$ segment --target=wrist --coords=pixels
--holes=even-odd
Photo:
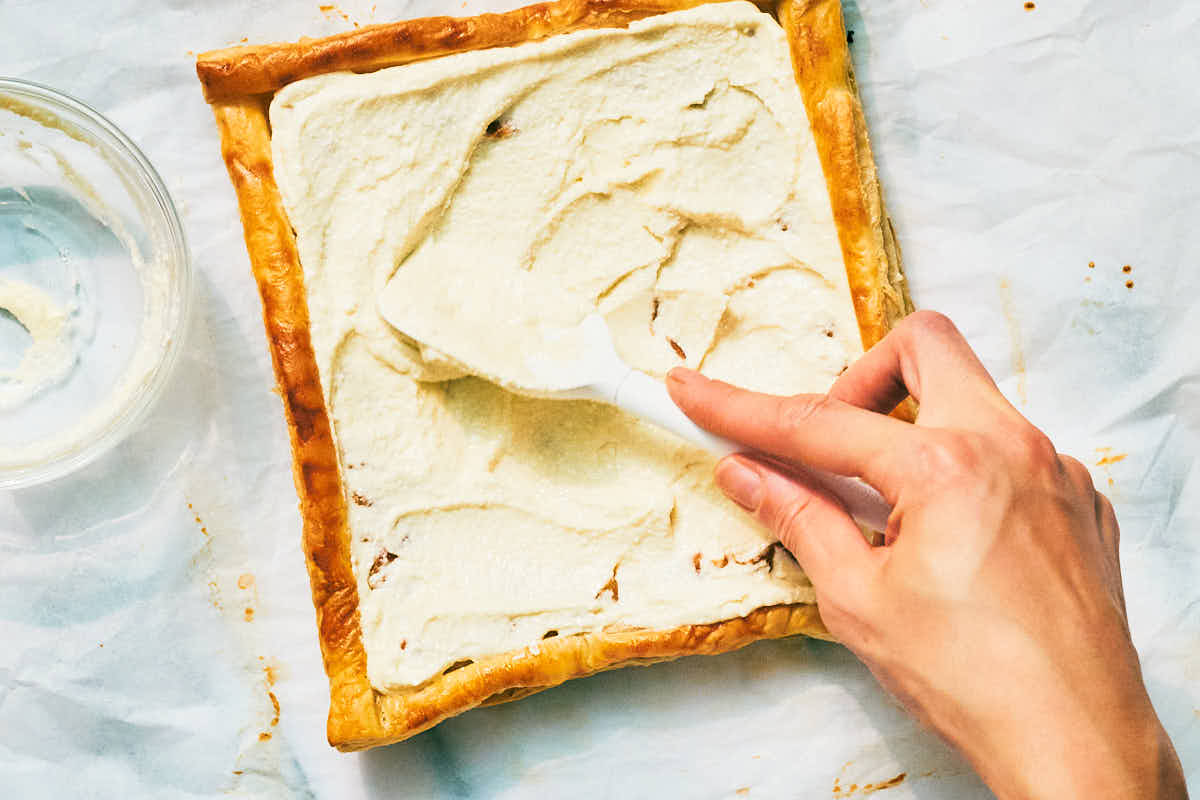
[[[1147,698],[1142,702],[1120,708],[1097,708],[1072,717],[1047,714],[1041,719],[1031,720],[1019,730],[1010,730],[991,747],[962,749],[987,784],[1001,800],[1015,799],[1081,797],[1098,800],[1177,800],[1188,796],[1180,762],[1167,735]]]

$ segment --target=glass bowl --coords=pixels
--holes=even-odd
[[[0,77],[0,489],[26,486],[60,477],[95,459],[130,433],[161,393],[180,351],[190,306],[191,267],[181,222],[161,178],[138,148],[113,124],[87,105],[42,85]]]

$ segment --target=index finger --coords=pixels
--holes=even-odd
[[[914,433],[913,426],[890,417],[861,409],[826,395],[797,395],[786,397],[751,392],[720,381],[711,380],[692,370],[677,368],[668,373],[667,386],[673,400],[693,421],[709,431],[744,444],[757,451],[846,476],[861,477],[894,503],[899,484],[898,476],[891,474],[895,461],[888,453],[904,452]]]

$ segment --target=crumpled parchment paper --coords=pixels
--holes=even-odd
[[[0,781],[6,797],[710,797],[812,797],[965,798],[990,796],[959,757],[909,720],[844,649],[801,639],[757,644],[736,654],[607,673],[513,704],[469,713],[401,745],[357,755],[338,754],[323,741],[328,689],[319,663],[286,436],[231,188],[219,156],[217,134],[193,73],[193,53],[239,42],[293,39],[406,16],[497,10],[501,3],[359,2],[61,2],[14,1],[0,6],[0,73],[48,83],[99,108],[136,140],[164,177],[185,221],[198,277],[191,337],[171,386],[143,428],[110,455],[67,480],[0,496]],[[1118,508],[1129,613],[1149,688],[1197,791],[1200,786],[1200,321],[1200,57],[1200,6],[1181,0],[1136,5],[1118,0],[1041,0],[1029,11],[1021,0],[846,0],[848,26],[880,170],[918,305],[953,315],[1012,400],[1064,450],[1086,462]]]

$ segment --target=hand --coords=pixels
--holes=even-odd
[[[916,717],[959,749],[999,797],[1186,798],[1181,765],[1149,701],[1128,627],[1118,560],[1118,527],[1110,502],[1094,488],[1088,471],[1080,462],[1057,453],[1051,442],[1007,402],[953,323],[939,314],[920,312],[907,318],[839,378],[827,395],[780,397],[751,393],[680,368],[669,373],[668,386],[674,400],[699,426],[747,445],[756,455],[734,455],[717,464],[716,481],[726,494],[775,532],[811,578],[825,624]],[[789,474],[787,462],[799,462],[868,481],[893,504],[883,547],[871,547],[837,499]],[[915,426],[886,415],[910,393],[922,406]]]

